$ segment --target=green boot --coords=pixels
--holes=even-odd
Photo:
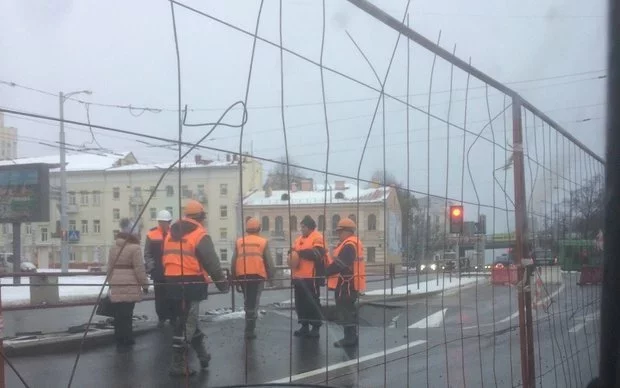
[[[186,347],[173,347],[172,362],[169,372],[170,375],[174,377],[178,377],[191,376],[197,372],[191,368],[188,363],[186,357]]]

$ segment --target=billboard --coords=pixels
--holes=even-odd
[[[49,195],[49,165],[40,163],[38,164],[28,164],[0,166],[0,223],[29,222],[49,222],[50,217],[49,204],[50,200]]]

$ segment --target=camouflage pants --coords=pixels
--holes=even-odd
[[[186,301],[175,300],[171,301],[174,305],[175,315],[177,319],[174,326],[173,333],[173,348],[185,347],[193,341],[200,341],[204,336],[198,325],[199,323],[199,307],[200,301],[184,300]]]

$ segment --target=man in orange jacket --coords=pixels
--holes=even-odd
[[[166,210],[161,210],[157,215],[157,219],[158,225],[150,229],[147,234],[144,249],[144,255],[146,271],[150,276],[154,283],[155,308],[159,321],[159,328],[164,325],[165,320],[169,319],[171,324],[174,325],[174,318],[170,304],[166,295],[166,290],[163,265],[163,245],[169,231],[172,219],[172,215]]]
[[[354,221],[348,218],[344,218],[338,224],[336,229],[340,242],[333,252],[333,262],[326,268],[325,273],[328,278],[328,283],[335,286],[335,293],[336,307],[341,317],[341,324],[344,328],[344,338],[334,343],[335,347],[348,347],[357,345],[358,341],[357,328],[357,311],[356,302],[360,292],[364,292],[366,285],[366,270],[363,255],[363,245],[355,233],[356,225]]]
[[[207,352],[203,342],[204,336],[198,325],[199,303],[208,297],[208,281],[209,277],[214,281],[217,288],[223,292],[228,292],[228,282],[220,266],[220,262],[211,239],[203,225],[206,218],[206,214],[201,203],[194,200],[189,200],[184,207],[184,218],[172,224],[164,245],[163,260],[165,281],[167,285],[167,296],[175,311],[176,320],[173,333],[173,358],[170,372],[172,376],[194,375],[195,371],[190,369],[186,358],[188,342],[196,353],[202,368],[207,368],[211,357]]]
[[[245,324],[245,339],[256,339],[255,331],[256,321],[258,316],[257,312],[260,301],[260,296],[264,286],[265,280],[269,280],[273,278],[274,265],[268,244],[268,240],[260,236],[261,225],[257,219],[251,217],[246,222],[246,235],[237,239],[231,263],[231,270],[233,279],[237,280],[238,291],[244,294]]]
[[[291,267],[295,294],[295,308],[301,328],[295,331],[294,335],[298,337],[311,337],[315,338],[320,336],[320,328],[322,324],[322,315],[319,296],[320,287],[324,281],[324,274],[327,252],[323,235],[316,230],[316,222],[309,216],[305,216],[300,223],[302,235],[295,240],[289,256],[289,263]],[[312,330],[308,329],[312,324]]]

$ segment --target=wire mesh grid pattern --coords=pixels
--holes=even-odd
[[[257,360],[248,345],[236,346],[235,375],[216,382],[209,380],[209,386],[303,383],[336,386],[435,386],[482,387],[583,386],[597,373],[600,290],[588,276],[600,270],[604,161],[517,93],[456,58],[456,45],[451,52],[441,49],[441,32],[434,43],[410,30],[409,1],[395,18],[364,0],[308,3],[303,12],[287,11],[287,1],[252,1],[255,18],[247,21],[172,0],[170,4],[177,67],[178,105],[178,136],[168,138],[94,124],[65,119],[66,124],[87,129],[94,135],[108,133],[177,150],[179,159],[164,171],[137,218],[142,218],[163,180],[176,179],[179,215],[183,208],[182,187],[188,184],[179,165],[196,149],[234,152],[239,159],[238,224],[250,216],[275,220],[277,234],[264,234],[279,239],[281,247],[290,247],[297,235],[297,221],[311,212],[328,247],[334,248],[336,221],[347,216],[357,221],[357,233],[367,247],[368,290],[357,300],[359,345],[351,350],[334,349],[331,342],[341,336],[342,328],[328,321],[334,309],[334,294],[322,288],[321,303],[326,322],[319,340],[310,345],[292,335],[297,319],[294,309],[267,313],[270,328],[258,323],[259,347],[273,341],[287,357]],[[183,91],[197,86],[186,83],[183,62],[195,60],[189,47],[183,46],[184,25],[207,23],[213,35],[205,38],[221,65],[232,70],[202,77],[208,86],[211,77],[227,76],[230,90],[221,94],[232,97],[228,108],[204,112],[185,103]],[[272,192],[271,181],[263,188],[246,188],[244,158],[274,166],[284,184]],[[247,47],[244,59],[235,61],[217,37],[217,31],[235,31]],[[467,224],[479,229],[456,235],[449,232],[449,206],[463,205]],[[279,160],[248,151],[251,140],[266,137],[285,155]],[[225,135],[237,142],[236,148],[221,150],[204,144],[206,139]],[[283,291],[294,301],[290,275],[281,274],[275,279],[283,284],[269,292]],[[49,116],[1,108],[4,112],[36,120],[59,121]],[[81,348],[72,365],[69,387],[80,372]],[[297,187],[299,175],[317,180],[310,190]],[[309,31],[292,29],[301,18],[312,21]],[[268,91],[259,98],[274,102],[272,106],[252,97],[258,87]],[[229,325],[224,337],[242,337]],[[162,112],[163,108],[132,108],[147,112]],[[193,377],[187,376],[183,383],[191,386]],[[103,296],[108,274],[98,296]]]

